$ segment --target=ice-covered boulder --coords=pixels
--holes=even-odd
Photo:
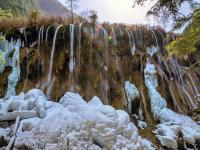
[[[12,96],[7,100],[2,101],[0,104],[0,121],[14,121],[19,115],[20,119],[24,119],[36,117],[43,118],[46,116],[46,102],[47,100],[43,92],[37,89],[34,89],[25,94],[23,92],[19,94],[21,95],[16,96]]]
[[[147,149],[149,150],[154,149],[153,145],[140,137],[138,133],[137,129],[130,121],[129,115],[125,111],[121,110],[116,110],[112,107],[107,105],[103,105],[99,98],[95,97],[88,103],[83,100],[81,96],[75,93],[66,93],[61,99],[59,103],[47,101],[45,96],[41,90],[33,89],[27,93],[20,96],[16,97],[19,104],[16,103],[16,106],[20,106],[23,104],[27,106],[27,101],[34,101],[33,108],[38,115],[36,116],[31,116],[28,118],[22,118],[16,133],[14,145],[14,149],[18,149],[26,147],[32,149],[44,149],[48,150],[57,149],[79,149],[88,150],[86,149],[94,150],[92,149],[100,150],[107,149],[114,150],[127,149],[136,150],[140,148]],[[39,100],[38,104],[45,110],[46,116],[41,117],[38,111],[40,111],[37,105],[37,100]],[[14,99],[10,100],[8,98],[7,104],[2,106],[8,106],[11,102],[15,102]],[[7,129],[2,129],[2,134],[7,135]],[[28,104],[27,111],[31,111],[28,109],[31,108],[33,104]],[[8,126],[8,132],[14,127],[12,126]],[[17,108],[14,112],[18,111]],[[9,139],[9,136],[6,138]]]

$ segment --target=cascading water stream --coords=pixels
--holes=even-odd
[[[75,28],[73,24],[70,24],[69,28],[70,26],[70,58],[69,67],[70,73],[72,73],[74,69],[75,65],[74,58],[74,30]]]
[[[112,33],[113,45],[116,46],[117,45],[116,34],[114,29],[112,27]]]
[[[26,72],[25,76],[25,80],[23,90],[24,92],[27,88],[28,81],[29,69],[29,50],[30,49],[26,48],[26,70],[25,74]]]
[[[42,58],[40,51],[41,41],[41,37],[44,30],[44,26],[41,26],[39,30],[38,39],[38,52],[37,50],[38,54],[37,59],[38,60],[37,64],[37,68],[38,74],[37,73],[38,80],[39,82],[40,68],[40,62]]]
[[[64,25],[59,25],[56,29],[54,35],[52,48],[50,60],[49,70],[47,84],[48,88],[47,92],[47,96],[50,98],[51,91],[52,85],[54,83],[51,83],[52,77],[53,62],[54,57],[55,45],[57,37],[58,30]]]
[[[82,40],[81,42],[82,36],[82,24],[83,23],[79,24],[78,29],[77,39],[78,39],[77,54],[77,67],[78,73],[76,74],[79,74],[81,69],[81,49],[82,45],[81,44]]]
[[[132,47],[132,41],[130,32],[127,30],[126,31],[128,36],[129,42],[130,47]]]
[[[100,35],[104,36],[103,37],[105,47],[103,48],[105,48],[104,59],[105,60],[104,63],[103,70],[100,69],[100,81],[101,93],[102,96],[105,101],[105,103],[109,104],[108,103],[108,93],[109,85],[107,79],[108,63],[108,50],[107,52],[108,44],[108,34],[106,30],[102,27],[98,27],[100,28]],[[101,72],[103,72],[103,76],[101,73]],[[100,64],[103,62],[99,62]]]
[[[78,49],[80,52],[81,48],[81,44],[82,40],[81,42],[82,34],[82,24],[83,23],[79,24],[78,31]]]
[[[159,49],[157,37],[154,30],[152,29],[151,28],[152,36],[153,40],[154,39],[156,43],[154,44],[156,44],[155,47],[153,43],[153,45],[150,46],[152,47],[147,48],[147,53],[152,57],[157,51],[158,53],[158,49]]]
[[[69,27],[70,31],[70,57],[69,68],[70,74],[69,72],[69,77],[70,91],[74,91],[74,77],[72,76],[74,76],[73,72],[74,73],[75,64],[74,55],[74,37],[75,39],[74,34],[75,26],[72,24],[71,23]]]
[[[45,44],[47,44],[48,40],[48,34],[50,27],[49,25],[48,28],[46,30],[45,40]]]
[[[134,55],[136,50],[136,46],[134,37],[132,31],[131,33],[131,37],[132,41],[131,48],[131,54]]]

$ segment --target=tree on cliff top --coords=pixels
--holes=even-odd
[[[200,46],[200,3],[195,0],[156,0],[155,3],[150,9],[147,13],[147,15],[152,15],[160,19],[165,22],[172,18],[174,22],[174,29],[179,29],[185,25],[186,25],[186,27],[184,31],[177,39],[172,42],[166,47],[171,55],[175,55],[184,56],[196,51]],[[191,9],[190,13],[186,15],[181,13],[181,6],[184,4],[188,4]],[[148,0],[134,0],[134,6],[137,5],[144,5],[144,3]],[[152,1],[154,0],[149,0]]]
[[[78,0],[65,0],[66,3],[68,8],[70,8],[71,14],[71,22],[73,25],[74,21],[74,10],[77,9],[78,6],[77,3]]]

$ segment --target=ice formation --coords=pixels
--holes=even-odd
[[[128,81],[126,81],[125,84],[125,89],[128,101],[128,110],[129,114],[132,114],[132,104],[134,100],[138,99],[140,95],[139,96],[139,92],[138,89],[134,86],[136,85],[132,84]]]
[[[13,55],[12,58],[12,71],[10,75],[8,77],[8,84],[7,91],[5,97],[6,99],[13,95],[16,95],[15,88],[20,77],[20,61],[19,63],[20,54],[19,49],[21,45],[21,41],[19,40],[17,40],[16,44],[15,42],[14,50],[15,50]]]
[[[152,46],[147,48],[147,52],[151,57],[155,54],[154,53],[158,52],[158,47],[157,47],[153,45]]]
[[[94,97],[90,102],[86,102],[77,94],[68,92],[60,99],[59,103],[48,101],[43,92],[37,89],[33,89],[26,94],[22,93],[18,96],[11,96],[8,100],[0,102],[0,121],[6,121],[18,119],[19,124],[15,134],[14,131],[14,126],[10,126],[6,128],[0,128],[0,136],[10,143],[9,141],[10,137],[14,134],[15,143],[13,143],[14,149],[18,149],[22,148],[55,150],[58,149],[81,149],[98,150],[105,149],[113,150],[128,149],[132,150],[136,149],[146,149],[150,150],[154,148],[148,140],[141,138],[138,134],[137,128],[130,121],[129,116],[124,110],[116,110],[112,107],[107,105],[103,105],[101,101],[98,97]]]
[[[155,118],[156,119],[160,120],[160,124],[156,126],[158,127],[157,128],[154,132],[161,143],[162,145],[172,149],[177,149],[178,147],[177,141],[178,143],[182,138],[184,143],[183,146],[184,144],[186,149],[187,148],[187,144],[192,145],[195,149],[195,144],[197,140],[200,140],[200,129],[199,125],[194,122],[190,117],[183,115],[178,114],[167,108],[167,104],[166,102],[156,90],[157,85],[158,87],[157,80],[155,67],[153,64],[147,63],[144,71],[145,79],[145,84],[148,89],[148,94],[150,98],[151,102],[151,110]]]
[[[12,58],[10,58],[10,54],[15,50],[15,47],[16,41],[14,41],[11,37],[11,41],[5,40],[1,41],[0,44],[0,52],[2,56],[5,61],[4,60],[4,64],[1,64],[0,67],[0,73],[4,73],[3,72],[6,66],[11,66],[12,68]],[[20,39],[16,40],[21,43],[21,40]]]

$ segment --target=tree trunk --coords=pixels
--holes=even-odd
[[[71,19],[73,25],[74,22],[73,11],[73,0],[71,0],[71,17],[72,21]]]

